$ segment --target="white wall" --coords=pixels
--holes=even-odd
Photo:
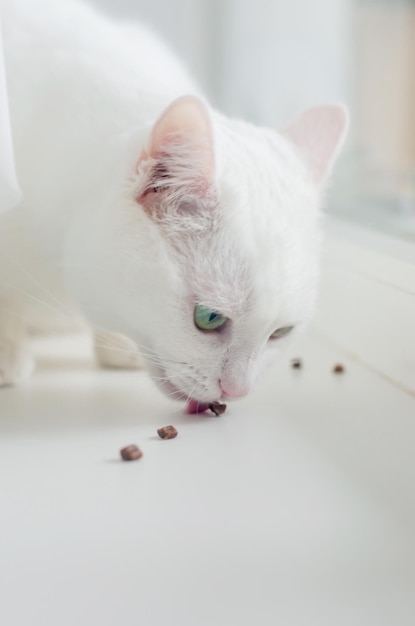
[[[283,0],[230,0],[224,3],[225,33],[228,40],[222,50],[223,56],[222,88],[226,106],[232,113],[247,115],[255,121],[270,124],[284,121],[303,108],[328,101],[348,100],[349,93],[348,76],[350,13],[350,0],[292,0],[288,2]]]
[[[115,14],[141,18],[153,25],[185,60],[214,103],[228,113],[248,118],[253,121],[272,125],[287,120],[302,108],[323,102],[349,99],[348,73],[350,14],[350,0],[227,0],[110,0],[92,0],[96,4]]]

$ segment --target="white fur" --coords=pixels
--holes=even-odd
[[[145,28],[116,23],[75,2],[44,0],[2,0],[5,54],[18,176],[25,198],[18,208],[0,218],[0,346],[13,344],[21,355],[24,331],[13,334],[3,320],[13,314],[28,327],[52,328],[56,317],[70,317],[77,307],[111,344],[107,331],[123,333],[137,344],[153,376],[163,390],[177,397],[209,402],[223,395],[238,396],[249,392],[265,363],[280,354],[290,339],[267,341],[274,329],[294,324],[293,337],[310,318],[314,307],[318,275],[321,184],[344,135],[345,115],[339,108],[321,108],[302,117],[281,134],[224,117],[193,96],[171,103],[184,93],[198,95],[197,88],[168,50]],[[203,303],[231,318],[223,332],[203,333],[193,323],[194,304]],[[0,369],[8,383],[14,383],[10,357],[0,350]],[[125,349],[130,364],[131,343],[124,344],[117,335],[113,348]],[[313,168],[313,145],[318,145],[318,165]],[[105,363],[112,362],[106,350],[99,351]],[[168,174],[155,167],[161,159]],[[318,118],[318,129],[314,133],[312,121]]]

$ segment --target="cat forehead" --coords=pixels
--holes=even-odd
[[[307,306],[309,289],[314,283],[318,213],[316,187],[311,184],[302,164],[286,140],[271,131],[251,127],[242,123],[236,128],[228,128],[216,145],[217,160],[216,193],[215,200],[204,214],[202,230],[193,229],[187,234],[179,234],[177,263],[185,280],[187,299],[211,306],[224,314],[238,317],[250,312],[256,317],[295,316]]]
[[[270,129],[258,128],[244,122],[232,122],[231,126],[227,126],[224,133],[218,136],[217,163],[217,175],[219,198],[228,211],[234,212],[233,220],[241,219],[250,221],[253,234],[258,233],[263,245],[268,239],[273,239],[278,231],[285,230],[291,226],[295,229],[300,220],[309,224],[315,221],[318,203],[318,190],[294,146],[286,138]]]
[[[317,258],[318,238],[309,237],[306,245],[295,235],[290,238],[276,234],[272,243],[257,244],[247,223],[245,231],[232,220],[227,220],[211,236],[204,239],[202,244],[195,246],[184,265],[183,269],[187,285],[187,292],[193,305],[199,302],[209,306],[235,320],[244,318],[269,323],[279,318],[291,323],[304,318],[308,307],[313,298],[317,274]]]
[[[218,171],[237,172],[249,168],[259,174],[268,172],[276,176],[279,171],[283,178],[295,176],[299,176],[303,179],[310,179],[310,175],[294,144],[283,135],[272,129],[263,127],[259,127],[244,121],[236,120],[222,120],[222,123],[217,126],[215,136],[215,142],[216,148],[215,155],[217,163]]]
[[[225,314],[240,315],[249,307],[253,296],[255,281],[255,271],[250,251],[235,240],[235,233],[231,232],[225,225],[219,223],[213,231],[190,249],[188,258],[184,263],[184,273],[186,280],[188,293],[195,303],[199,302],[211,306]]]
[[[241,144],[240,149],[235,152],[233,142],[228,148],[228,157],[218,175],[218,194],[225,228],[235,234],[237,245],[241,246],[266,267],[274,268],[275,263],[296,262],[297,257],[301,258],[310,253],[314,245],[314,239],[318,237],[320,217],[319,206],[319,190],[313,182],[295,152],[286,140],[275,133],[266,129],[249,128],[250,137],[255,139],[250,142]]]

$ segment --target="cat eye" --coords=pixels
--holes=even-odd
[[[283,327],[276,330],[270,335],[269,339],[273,340],[275,339],[279,339],[285,336],[293,330],[294,326],[285,326],[287,327]]]
[[[198,304],[194,308],[194,320],[196,327],[202,330],[211,331],[216,330],[222,327],[228,320],[228,318],[214,310],[213,310],[208,307]]]

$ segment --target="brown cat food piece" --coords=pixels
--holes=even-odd
[[[295,359],[292,359],[291,364],[292,368],[299,369],[302,367],[302,363],[301,359],[297,358],[293,358]]]
[[[216,401],[210,404],[209,403],[209,408],[216,416],[220,416],[221,415],[226,411],[227,405]]]
[[[132,444],[127,446],[120,450],[120,454],[122,459],[125,461],[130,461],[137,460],[143,456],[143,455],[142,451],[134,444]]]
[[[166,426],[158,429],[157,432],[160,438],[165,439],[170,439],[174,438],[178,435],[178,431],[177,430],[174,426],[170,425]]]
[[[341,364],[336,364],[333,368],[333,373],[343,373],[345,369],[343,365]]]

